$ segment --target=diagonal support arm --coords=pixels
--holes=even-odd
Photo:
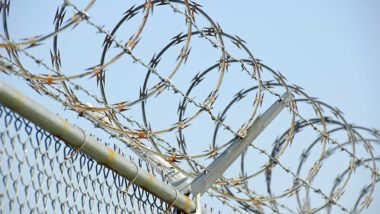
[[[194,179],[190,186],[191,193],[195,195],[204,193],[217,179],[221,177],[226,170],[243,152],[270,123],[284,108],[284,107],[290,103],[293,98],[292,94],[289,92],[287,92],[282,95],[281,100],[275,102],[265,113],[257,118],[252,125],[248,128],[246,137],[242,139],[237,138],[233,140],[232,144],[222,153],[208,166],[207,170],[202,173]]]

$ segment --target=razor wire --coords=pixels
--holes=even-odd
[[[10,1],[4,0],[1,3],[4,33],[2,47],[6,49],[8,57],[2,56],[1,71],[23,77],[36,91],[44,93],[60,102],[66,107],[89,119],[97,127],[104,129],[116,138],[127,136],[131,139],[127,143],[141,153],[159,155],[175,168],[190,177],[194,177],[205,169],[205,165],[227,147],[231,141],[225,140],[221,146],[220,138],[221,132],[230,132],[232,138],[244,138],[246,130],[265,106],[264,93],[273,97],[266,100],[279,99],[281,92],[290,91],[295,95],[294,101],[288,107],[291,113],[288,129],[276,139],[270,152],[254,144],[250,146],[269,160],[257,171],[248,170],[246,163],[247,155],[242,156],[239,175],[228,178],[221,178],[209,194],[225,203],[236,202],[236,210],[263,212],[263,207],[275,212],[296,212],[281,201],[287,197],[293,197],[297,202],[299,211],[313,213],[325,209],[331,213],[331,206],[337,206],[344,212],[360,212],[370,204],[379,175],[376,165],[378,158],[374,148],[378,145],[379,134],[377,130],[352,125],[345,120],[341,111],[306,94],[301,87],[289,84],[284,76],[265,65],[252,54],[240,37],[228,34],[204,12],[199,4],[189,1],[148,1],[138,6],[133,6],[126,10],[113,29],[94,23],[89,11],[96,1],[90,1],[83,11],[69,1],[65,1],[56,11],[54,18],[54,28],[51,33],[27,38],[20,42],[14,42],[8,29],[8,17],[10,9]],[[68,32],[71,27],[73,32],[83,21],[104,35],[100,62],[86,70],[75,74],[64,74],[59,44],[63,45],[60,36]],[[181,14],[185,22],[185,32],[177,34],[146,63],[135,54],[139,46],[143,46],[142,37],[144,30],[155,11],[168,6],[177,14]],[[130,56],[133,62],[140,65],[147,70],[138,94],[134,100],[120,100],[111,104],[106,87],[106,75],[110,75],[113,65],[119,62],[125,55]],[[175,78],[190,60],[193,40],[200,38],[206,41],[219,52],[219,59],[189,79],[190,84],[185,91],[175,83]],[[167,95],[170,90],[172,97],[181,97],[177,112],[178,118],[173,125],[159,129],[152,128],[148,115],[149,105],[153,100]],[[338,174],[330,194],[313,184],[323,164],[339,150],[349,156],[349,163],[344,173]],[[208,149],[202,152],[190,151],[187,130],[206,113],[215,124],[213,135]],[[344,193],[355,170],[363,166],[371,171],[371,182],[363,188],[356,204],[362,199],[361,206],[347,208],[338,202]],[[252,81],[250,89],[239,89],[230,101],[222,100],[228,104],[215,115],[215,107],[223,95],[222,90],[227,75],[232,69],[244,71]],[[317,137],[301,154],[297,172],[293,171],[280,160],[306,128],[311,129]],[[252,105],[249,117],[238,125],[232,126],[227,123],[227,116],[232,117],[229,111],[250,97]],[[271,185],[273,178],[272,171],[278,166],[293,179],[293,185],[281,193],[274,194]],[[158,68],[166,53],[180,46],[175,65],[165,77]],[[29,52],[42,46],[42,42],[47,42],[53,40],[53,46],[50,52],[52,67]],[[140,14],[143,15],[135,30],[126,42],[118,39],[117,32]],[[192,94],[212,75],[216,75],[214,85],[207,93],[203,101],[193,98]],[[249,185],[257,176],[264,176],[267,184],[267,194],[259,194]],[[18,54],[22,54],[32,59],[35,64],[43,65],[47,72],[39,75],[35,69],[28,69]],[[321,146],[319,156],[308,169],[303,169],[311,151],[318,142]],[[95,79],[100,92],[100,97],[84,87],[85,82],[75,83],[86,78]],[[139,121],[132,119],[135,115],[128,115],[128,110],[141,106],[142,119]],[[310,199],[312,191],[325,201],[321,205],[313,207]],[[244,52],[245,57],[238,57],[230,51],[231,47]],[[366,156],[362,157],[356,151],[364,148]],[[99,107],[85,101],[89,96]],[[201,18],[206,20],[203,26],[198,26]],[[95,112],[102,116],[94,117],[89,114]],[[66,13],[71,9],[72,16],[67,18]],[[174,133],[175,138],[165,136]],[[302,168],[307,174],[302,176]],[[301,198],[302,190],[305,195]],[[157,83],[151,84],[155,79]]]

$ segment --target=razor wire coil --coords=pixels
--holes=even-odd
[[[128,144],[147,158],[152,154],[162,157],[176,169],[190,177],[194,177],[206,168],[207,159],[213,159],[228,146],[228,142],[222,145],[217,140],[219,133],[225,129],[235,138],[244,138],[246,130],[261,111],[266,93],[274,99],[279,99],[281,91],[291,91],[296,97],[288,108],[291,114],[289,128],[275,140],[271,153],[252,143],[251,147],[268,158],[267,164],[256,172],[247,172],[243,155],[239,174],[231,178],[221,178],[209,194],[228,204],[231,200],[237,203],[235,210],[263,212],[263,206],[274,212],[297,212],[280,201],[286,197],[295,197],[300,211],[313,213],[325,209],[330,213],[332,205],[344,212],[360,212],[370,204],[379,173],[376,164],[378,160],[373,147],[378,146],[379,131],[349,124],[339,110],[306,94],[301,87],[287,83],[285,77],[264,64],[253,56],[241,38],[228,34],[202,10],[199,4],[189,1],[148,1],[138,6],[131,6],[112,30],[92,21],[90,10],[97,1],[90,1],[83,11],[70,1],[66,1],[57,9],[54,19],[54,30],[46,35],[28,38],[23,41],[15,43],[9,33],[7,19],[11,2],[2,0],[4,33],[2,46],[6,49],[8,57],[2,55],[1,71],[22,77],[37,91],[52,97],[66,107],[89,119],[95,126],[108,132],[112,137],[119,138],[127,136],[131,139]],[[75,30],[83,21],[104,36],[102,56],[99,64],[91,65],[89,69],[73,75],[65,75],[59,48],[58,38],[71,27]],[[142,45],[140,41],[148,21],[153,15],[153,11],[166,6],[170,7],[174,12],[183,16],[186,26],[186,32],[177,34],[169,40],[169,44],[154,54],[149,63],[145,62],[133,52]],[[106,76],[113,64],[117,63],[125,55],[131,56],[132,61],[147,69],[145,79],[141,84],[139,94],[135,100],[126,100],[110,103],[106,89]],[[191,56],[191,42],[197,36],[209,42],[212,47],[220,51],[220,59],[203,71],[194,75],[189,88],[185,91],[180,89],[173,79]],[[178,107],[178,120],[171,126],[156,130],[152,129],[147,112],[147,104],[169,92],[182,98]],[[349,156],[349,166],[335,181],[332,190],[329,194],[312,184],[324,162],[339,150]],[[238,65],[254,82],[250,88],[240,90],[217,116],[213,110],[219,99],[225,77],[233,65]],[[199,153],[193,153],[186,147],[189,142],[185,140],[185,131],[204,113],[216,124],[209,149]],[[361,205],[351,209],[341,205],[339,201],[357,167],[369,169],[371,176],[370,184],[364,187],[355,205],[362,199]],[[280,159],[301,132],[309,126],[317,136],[313,142],[301,155],[297,173],[290,169]],[[225,122],[231,108],[250,95],[253,97],[250,117],[241,124],[237,129]],[[278,165],[295,183],[282,193],[275,195],[271,189],[272,171]],[[174,67],[167,77],[163,76],[158,68],[165,52],[181,44],[182,46]],[[190,93],[217,69],[218,73],[216,84],[203,101],[192,98]],[[121,27],[135,18],[139,13],[143,15],[139,26],[126,43],[118,39],[117,32]],[[41,43],[53,39],[53,47],[50,53],[52,67],[48,66],[45,59],[40,59],[31,54],[27,48],[37,48]],[[19,52],[30,58],[35,64],[42,65],[53,74],[38,74],[24,67]],[[267,185],[267,194],[257,194],[248,184],[250,180],[261,175],[265,177]],[[319,158],[309,167],[307,176],[301,176],[301,171],[317,142],[322,144]],[[100,97],[75,82],[89,77],[95,79],[100,92]],[[226,47],[227,40],[240,50],[246,52],[247,58],[235,57]],[[141,106],[142,120],[138,121],[127,115],[128,109]],[[325,201],[319,206],[312,208],[310,198],[311,191],[318,195]],[[84,95],[92,98],[101,107],[94,107],[79,98]],[[316,113],[312,116],[306,116],[299,110],[300,106],[312,109]],[[356,150],[358,146],[363,146],[369,158],[357,156]],[[199,27],[197,21],[201,15],[207,20],[209,26]],[[194,114],[186,117],[186,112],[191,103],[197,109]],[[116,55],[107,59],[107,55],[112,48],[115,44]],[[154,75],[159,82],[149,86],[148,81]],[[338,136],[343,139],[332,138],[338,132],[343,132],[347,137]],[[71,7],[72,16],[64,21],[66,14]],[[300,190],[306,191],[304,201],[301,200]],[[168,133],[175,133],[176,139],[164,136]],[[91,116],[93,112],[99,113],[97,117]]]

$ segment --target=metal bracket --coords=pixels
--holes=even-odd
[[[194,195],[202,194],[219,178],[220,178],[223,174],[230,166],[246,149],[256,138],[270,123],[291,101],[293,99],[293,95],[288,91],[282,95],[281,100],[277,101],[265,111],[263,115],[259,116],[247,130],[247,134],[244,139],[237,138],[233,139],[231,145],[212,162],[204,172],[199,175],[194,179],[190,185],[191,193]]]

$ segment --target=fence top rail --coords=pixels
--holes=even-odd
[[[194,212],[196,207],[194,201],[179,191],[174,187],[156,178],[151,174],[123,156],[118,153],[87,134],[81,129],[70,124],[65,120],[54,114],[42,106],[13,88],[1,81],[0,82],[0,103],[1,103],[42,128],[63,140],[67,144],[73,147],[114,171],[130,181],[153,194],[169,204],[169,208],[173,207],[185,212]]]

